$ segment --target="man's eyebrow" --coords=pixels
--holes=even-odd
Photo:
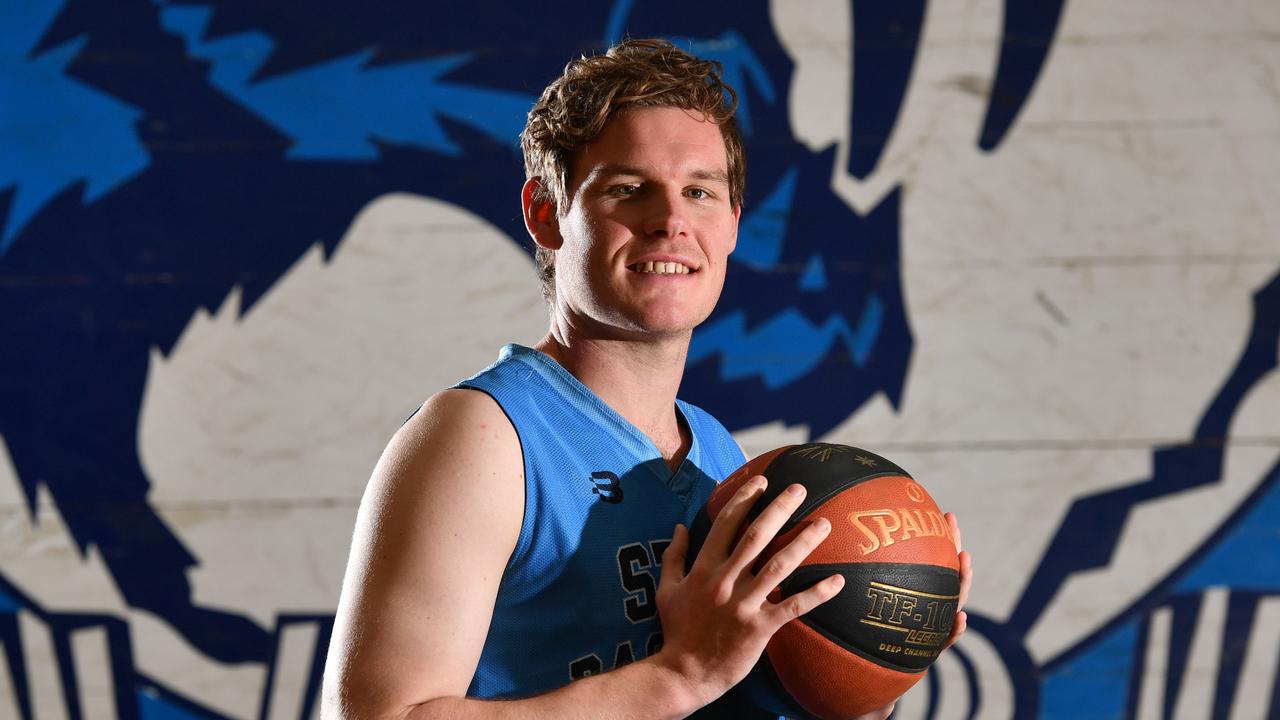
[[[592,169],[592,176],[605,176],[628,175],[641,176],[645,173],[638,167],[613,163],[603,163]]]
[[[727,172],[722,170],[712,170],[698,169],[690,173],[691,177],[698,179],[721,183],[727,185],[729,184],[729,177]]]
[[[595,177],[606,176],[617,176],[622,175],[643,177],[648,173],[639,167],[629,165],[612,163],[604,163],[593,168],[591,175]],[[729,177],[726,171],[717,169],[713,170],[699,168],[689,172],[688,177],[698,180],[716,182],[729,185]]]

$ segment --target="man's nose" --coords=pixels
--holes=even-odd
[[[675,237],[686,234],[689,230],[686,201],[681,191],[673,189],[669,191],[655,192],[650,195],[646,208],[644,231],[649,237]]]

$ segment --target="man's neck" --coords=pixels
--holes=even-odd
[[[650,438],[674,470],[687,452],[690,441],[687,429],[679,422],[675,410],[675,400],[682,376],[689,343],[689,336],[643,341],[573,337],[573,333],[554,329],[535,346],[556,361],[618,413]]]

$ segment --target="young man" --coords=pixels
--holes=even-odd
[[[660,41],[627,41],[602,56],[573,61],[532,109],[523,139],[527,176],[521,199],[551,311],[549,332],[534,349],[509,346],[494,366],[431,399],[395,436],[375,470],[361,507],[326,671],[324,698],[326,718],[678,718],[707,705],[748,674],[775,629],[837,594],[843,581],[836,575],[776,605],[765,597],[826,536],[829,526],[815,522],[755,575],[751,564],[804,497],[798,485],[769,505],[735,546],[734,538],[766,484],[763,477],[744,487],[719,516],[691,571],[686,574],[687,527],[716,484],[745,460],[726,430],[709,415],[676,399],[692,330],[710,314],[721,292],[740,217],[743,186],[742,146],[716,68]]]

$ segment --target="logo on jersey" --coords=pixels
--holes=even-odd
[[[602,501],[612,504],[619,504],[623,499],[623,491],[619,477],[614,473],[607,471],[595,471],[591,476],[594,486],[592,492],[600,497]]]

